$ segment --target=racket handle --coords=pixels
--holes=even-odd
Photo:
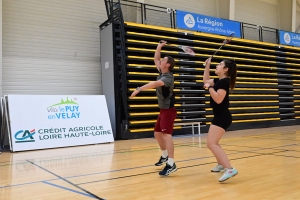
[[[206,66],[206,62],[202,64],[204,65],[202,66]],[[213,54],[210,58],[212,59],[214,55]]]

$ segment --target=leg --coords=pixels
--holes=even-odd
[[[165,142],[164,143],[163,133],[161,131],[160,122],[161,124],[161,119],[160,115],[159,115],[156,123],[154,131],[154,135],[159,145],[162,152],[162,156],[160,157],[158,162],[155,163],[155,166],[160,166],[164,164],[164,163],[168,161],[168,154]]]
[[[167,149],[169,155],[167,163],[165,167],[162,171],[159,172],[159,175],[164,176],[168,176],[169,174],[174,172],[177,171],[177,167],[174,161],[174,144],[172,139],[172,135],[167,133],[166,133],[164,134],[163,135],[164,139]]]
[[[210,127],[209,132],[207,138],[207,145],[208,147],[212,152],[215,156],[218,162],[222,166],[218,165],[211,171],[216,172],[220,171],[221,168],[225,170],[223,175],[222,176],[219,180],[219,182],[223,182],[234,176],[238,174],[238,171],[234,168],[232,168],[232,167],[227,156],[225,152],[219,144],[219,141],[224,134],[226,129],[229,127],[232,122],[232,118],[230,112],[228,112],[230,111],[222,113],[218,113],[219,116],[215,116],[215,117],[211,126]],[[217,125],[212,125],[215,124]]]
[[[154,135],[160,147],[160,148],[162,151],[167,149],[166,146],[164,139],[163,134],[162,132],[154,132]]]
[[[162,150],[166,150],[166,146],[163,139],[163,133],[161,131],[161,115],[159,115],[156,122],[154,130],[154,135],[161,149]]]
[[[176,118],[176,109],[167,109],[162,111],[161,116],[160,126],[161,126],[164,144],[168,151],[168,157],[174,159],[174,144],[172,138],[173,129],[174,125],[174,122]]]
[[[163,136],[164,143],[166,146],[168,153],[168,160],[166,165],[164,169],[160,172],[159,171],[159,175],[164,176],[168,176],[169,174],[174,172],[177,171],[177,167],[174,161],[174,144],[172,139],[172,135],[173,131],[174,121],[176,117],[176,109],[167,109],[163,111],[161,117],[161,125]]]
[[[225,132],[225,130],[224,129],[214,125],[211,125],[208,133],[207,140],[207,146],[212,152],[216,158],[219,164],[220,164],[225,168],[232,168],[229,161],[227,156],[225,152],[221,147],[219,144],[219,141]]]
[[[168,152],[168,157],[174,159],[174,144],[172,139],[172,135],[170,134],[163,134],[164,143],[166,144],[166,148]]]

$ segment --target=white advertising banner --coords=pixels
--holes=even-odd
[[[112,142],[114,141],[106,100],[104,95],[90,95],[92,96],[74,95],[8,95],[9,118],[11,130],[11,136],[12,152],[19,151],[51,148],[82,145],[102,143]]]

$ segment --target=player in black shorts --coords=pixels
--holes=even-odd
[[[204,88],[208,89],[210,96],[210,105],[212,108],[214,117],[208,133],[207,140],[207,146],[212,152],[217,159],[218,165],[211,170],[213,172],[220,172],[225,169],[224,175],[219,179],[219,182],[222,182],[238,174],[238,171],[232,167],[227,156],[225,152],[219,144],[219,141],[225,132],[227,128],[231,125],[232,121],[232,117],[229,108],[229,95],[230,89],[233,90],[235,86],[237,71],[236,63],[228,60],[223,60],[220,64],[216,66],[215,74],[217,74],[219,78],[214,79],[210,79],[210,70],[211,58],[206,60],[206,64],[203,76]]]

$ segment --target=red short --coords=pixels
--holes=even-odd
[[[154,131],[156,132],[160,132],[168,134],[172,134],[173,132],[174,121],[175,121],[177,114],[177,112],[175,108],[172,108],[168,109],[160,109],[160,113],[157,119],[157,120]]]

